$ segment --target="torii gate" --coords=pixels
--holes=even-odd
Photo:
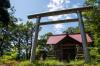
[[[30,58],[30,62],[31,62],[35,60],[35,55],[37,43],[38,38],[39,28],[41,25],[46,25],[51,24],[64,23],[71,22],[75,22],[79,21],[79,26],[82,39],[82,43],[84,54],[85,62],[89,62],[90,60],[88,50],[86,45],[87,43],[87,41],[85,33],[84,25],[82,17],[82,14],[80,13],[90,10],[94,9],[93,8],[92,6],[88,6],[79,8],[67,9],[58,11],[48,12],[38,14],[30,15],[27,17],[30,19],[36,18],[37,19],[36,22],[36,27],[35,34],[34,43],[32,45],[31,54]],[[76,19],[68,19],[64,20],[52,21],[44,22],[40,22],[41,18],[44,17],[58,15],[66,14],[70,14],[71,13],[77,13],[78,18]]]

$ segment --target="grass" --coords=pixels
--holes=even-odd
[[[73,66],[82,65],[84,64],[84,61],[82,60],[72,61],[68,63],[67,61],[61,61],[54,59],[47,59],[44,61],[37,61],[37,65],[35,66],[63,66],[67,65],[65,66],[69,65]]]
[[[73,66],[100,66],[100,63],[94,64],[93,63],[85,64],[85,61],[83,60],[74,60],[69,62],[69,63],[65,61],[63,62],[62,60],[62,62],[55,59],[48,59],[44,61],[38,61],[36,66],[68,66],[66,65],[70,66],[68,65]]]
[[[61,61],[54,59],[49,59],[51,58],[44,60],[45,61],[40,60],[34,61],[36,62],[30,63],[30,62],[26,60],[27,61],[16,62],[18,61],[9,61],[10,64],[11,62],[13,66],[68,66],[66,65],[71,66],[83,66],[81,65],[88,66],[100,66],[100,63],[93,64],[92,61],[90,64],[86,64],[85,65],[84,60],[74,60],[69,62],[69,63],[65,61]]]
[[[76,65],[84,64],[86,62],[83,60],[72,60],[72,62],[71,60],[69,64]]]
[[[64,63],[54,59],[48,59],[44,61],[38,61],[39,66],[41,64],[43,65],[41,66],[46,65],[47,66],[48,65],[52,66],[53,65],[63,65]]]
[[[20,64],[16,66],[34,66],[36,65],[28,61],[23,61],[19,63]]]

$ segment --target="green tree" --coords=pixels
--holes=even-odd
[[[100,0],[86,0],[85,4],[86,6],[90,5],[93,6],[93,10],[89,12],[83,14],[84,16],[85,22],[84,20],[86,30],[89,31],[90,31],[90,32],[92,36],[93,40],[94,44],[93,42],[94,48],[91,48],[90,52],[91,56],[94,60],[98,57],[97,56],[100,56],[100,28],[99,30],[100,26],[100,22],[99,24],[100,20]],[[95,49],[96,48],[97,48],[94,55],[93,54],[93,53]],[[92,53],[92,54],[91,55],[91,53]],[[99,58],[100,58],[100,57],[99,57]]]
[[[41,38],[38,40],[38,44],[39,48],[42,48],[46,46],[47,38],[48,40],[49,36],[54,35],[50,32],[47,33],[43,35],[39,37]]]
[[[0,0],[0,22],[4,23],[3,24],[3,26],[6,26],[4,27],[8,26],[8,24],[10,21],[9,14],[7,9],[10,8],[10,4],[9,0]]]
[[[32,37],[33,37],[33,33],[35,29],[35,24],[32,23],[32,22],[28,22],[25,24],[22,23],[22,24],[18,24],[18,25],[16,25],[16,27],[15,27],[16,29],[14,29],[14,31],[13,31],[14,42],[16,42],[14,43],[16,47],[18,49],[18,56],[17,56],[17,59],[20,59],[21,57],[20,56],[23,55],[21,54],[22,53],[22,50],[25,50],[25,53],[24,53],[26,55],[24,58],[29,59],[29,56],[30,56],[31,45],[32,45]],[[26,54],[25,53],[26,53]]]
[[[70,27],[63,32],[64,33],[70,34],[73,33],[79,33],[80,31],[78,27]]]
[[[47,33],[41,36],[40,37],[38,40],[38,45],[36,49],[36,59],[39,59],[40,58],[42,53],[40,52],[45,50],[43,49],[45,48],[49,50],[50,46],[47,46],[46,41],[47,43],[47,38],[48,40],[49,36],[54,35],[50,32]]]
[[[14,27],[14,22],[13,24],[14,20],[10,17],[14,17],[12,13],[12,16],[9,12],[8,14],[8,8],[10,8],[10,4],[9,0],[0,0],[0,56],[2,56],[5,52],[10,51],[12,46],[11,45],[12,38],[11,37],[11,29],[9,28]],[[14,12],[14,11],[11,11],[11,13]],[[11,10],[12,9],[13,10],[13,8],[9,9]]]
[[[95,7],[94,8],[91,12],[88,12],[84,14],[85,22],[85,26],[86,30],[91,31],[92,35],[93,35],[94,43],[95,46],[100,47],[100,31],[99,26],[100,28],[100,22],[99,24],[100,20],[100,0],[86,0],[85,4],[87,5],[91,5]]]

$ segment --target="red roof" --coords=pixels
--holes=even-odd
[[[82,39],[80,34],[76,34],[72,35],[69,35],[69,37],[70,37],[81,43],[82,43]],[[92,42],[92,41],[91,37],[87,34],[86,33],[87,41],[88,43]]]
[[[56,36],[50,36],[47,42],[47,44],[56,44],[66,37],[66,35],[58,35]]]
[[[73,39],[79,42],[80,43],[82,43],[82,39],[80,34],[64,34],[60,35],[56,35],[50,36],[48,40],[47,39],[47,44],[56,44],[65,38],[69,37],[68,36]],[[88,44],[89,43],[93,42],[92,41],[91,37],[87,34],[86,35]]]

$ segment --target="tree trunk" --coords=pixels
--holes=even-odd
[[[17,60],[21,59],[20,58],[20,37],[18,40],[18,53]]]

